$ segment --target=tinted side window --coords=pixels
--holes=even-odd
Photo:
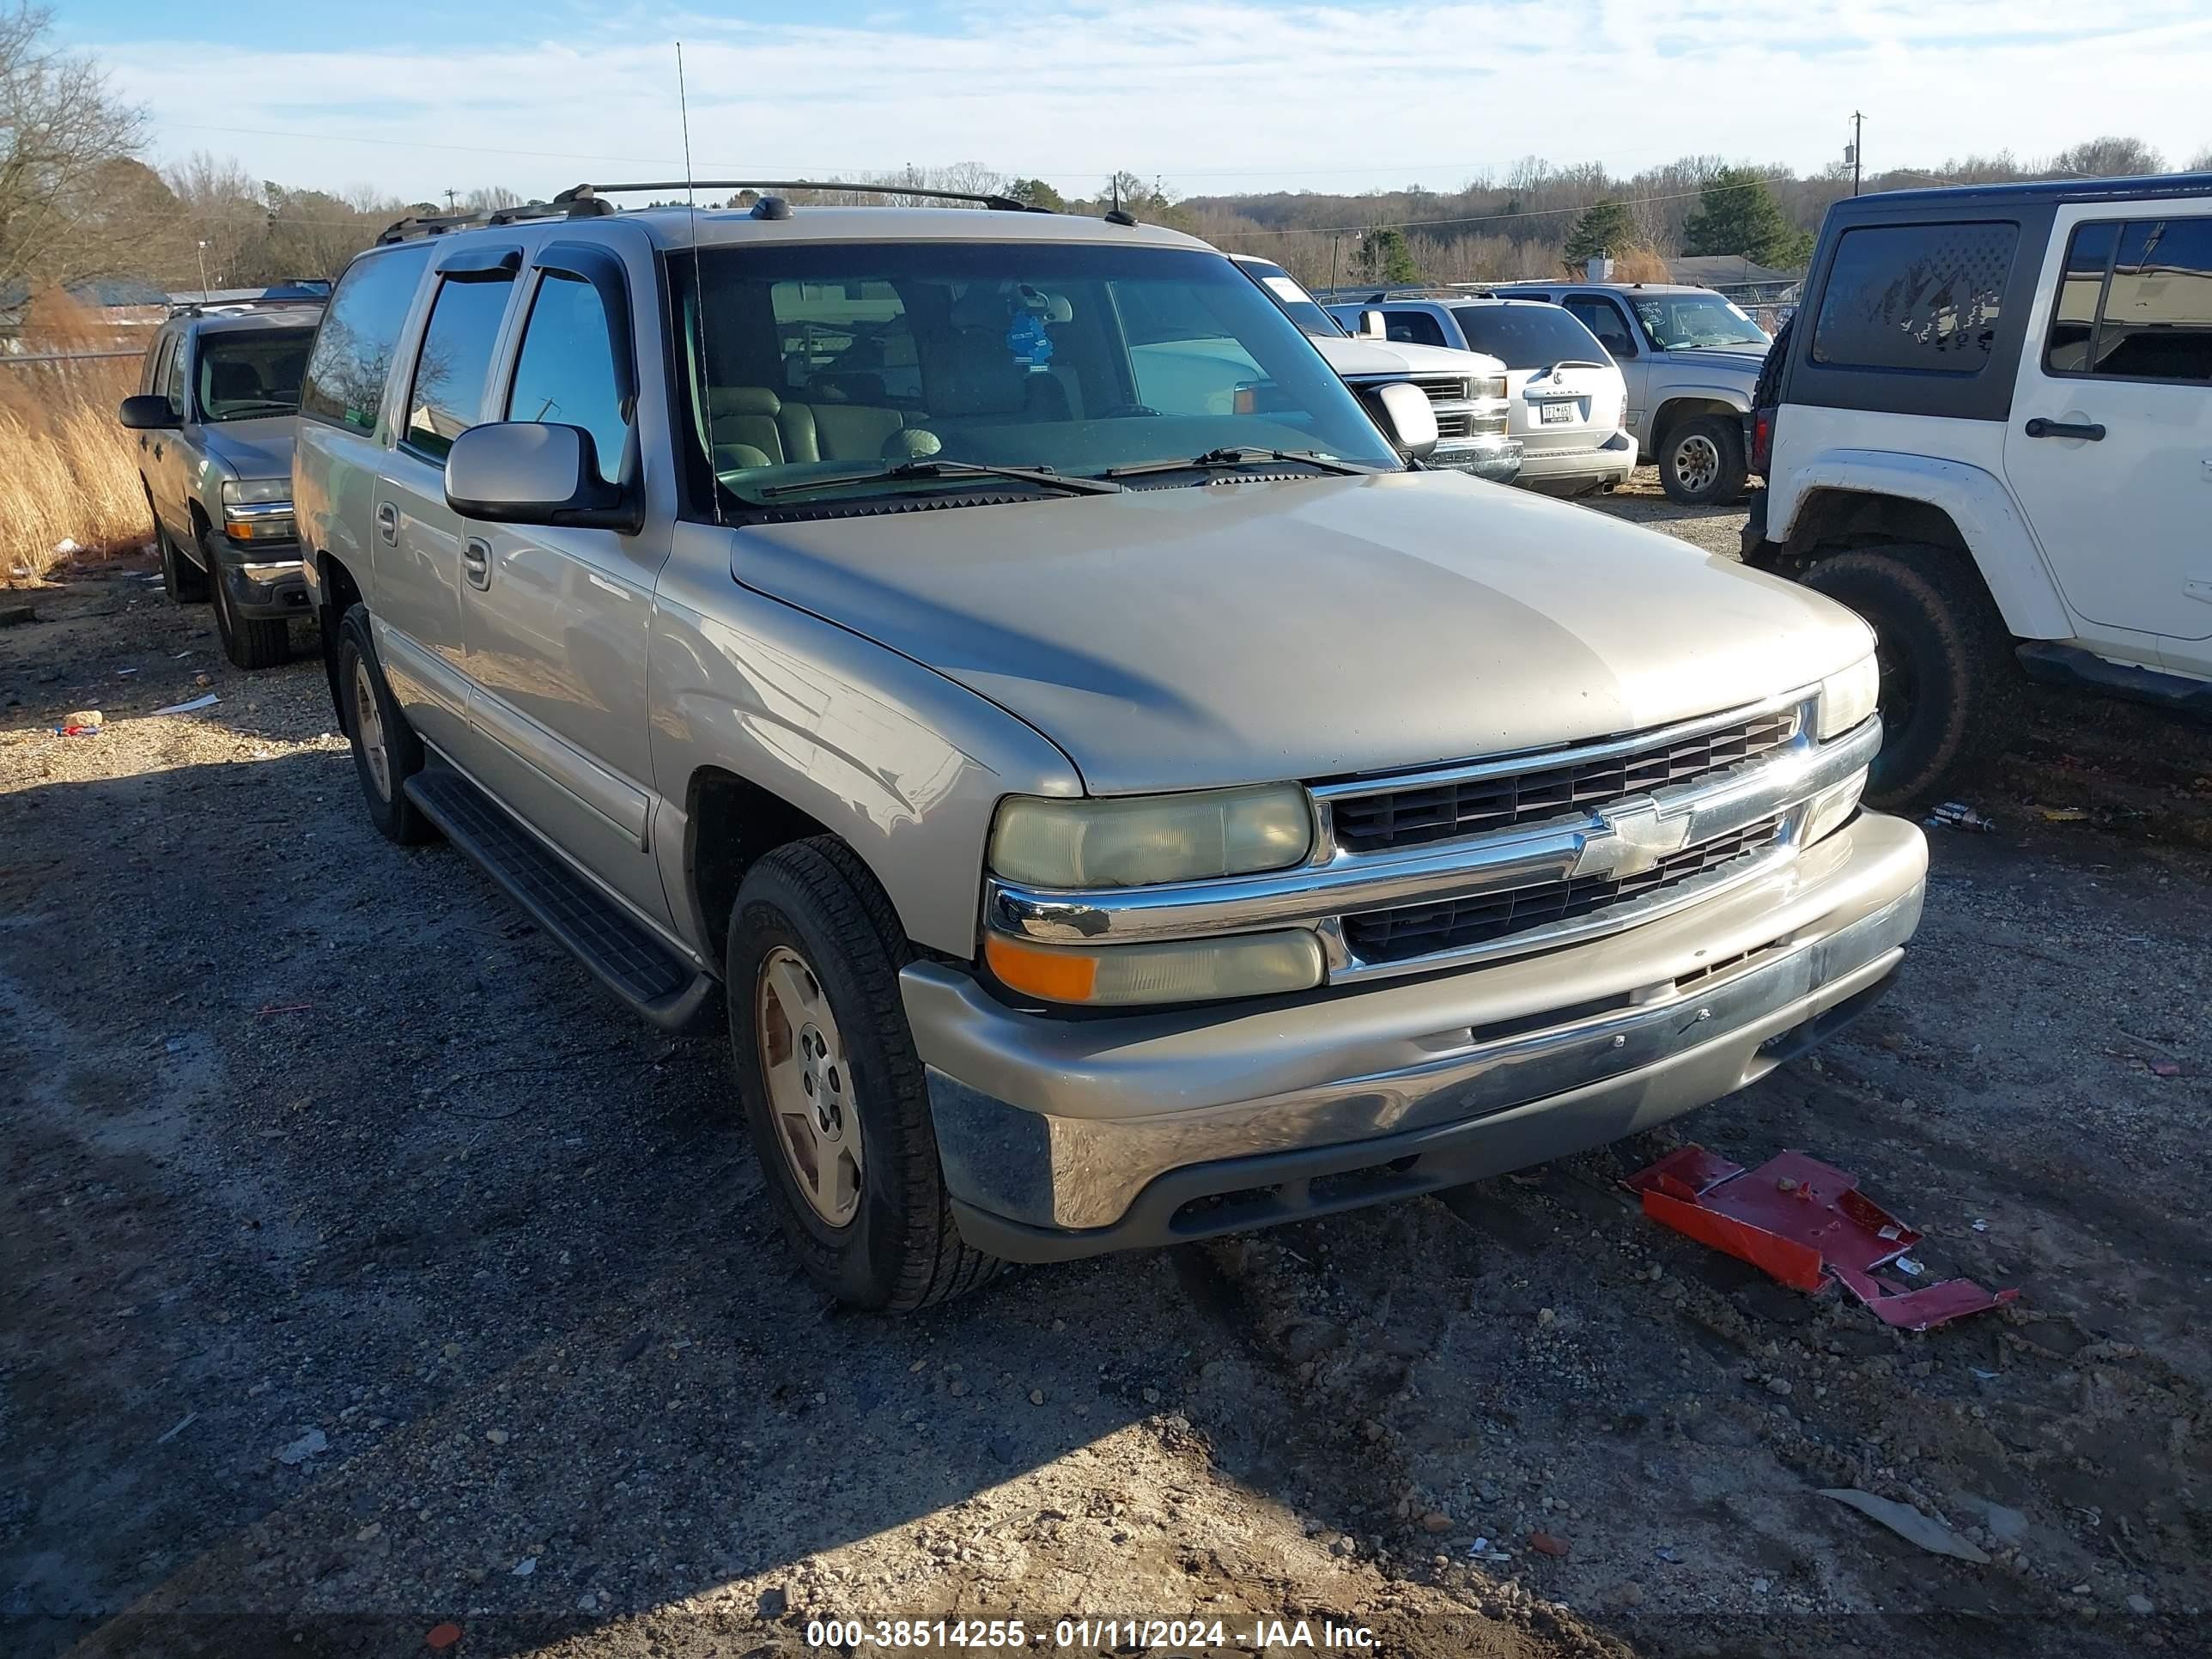
[[[2014,223],[1928,223],[1853,228],[1841,237],[1828,274],[1811,343],[1811,359],[1821,365],[1972,375],[1989,362],[1996,340],[2000,309],[2020,235]]]
[[[2097,374],[2132,378],[2200,381],[2212,380],[2212,218],[2132,221],[2123,224],[2095,333],[2094,368]]]
[[[601,477],[611,483],[619,477],[627,436],[606,315],[596,291],[588,283],[558,273],[546,273],[532,301],[506,411],[507,420],[575,425],[593,435]]]
[[[300,407],[302,415],[362,431],[373,431],[399,336],[431,248],[427,243],[371,255],[356,261],[342,277],[319,328],[304,379]]]
[[[478,422],[490,361],[513,283],[511,279],[460,281],[448,276],[441,284],[426,326],[409,398],[404,440],[409,447],[434,459],[442,459],[451,448],[453,438]]]
[[[180,420],[186,415],[183,368],[186,353],[186,342],[181,334],[173,341],[173,348],[166,354],[157,368],[155,392],[166,398],[173,416]]]
[[[1394,343],[1413,343],[1442,347],[1446,342],[1440,323],[1429,313],[1417,311],[1388,311],[1384,313],[1387,338]]]

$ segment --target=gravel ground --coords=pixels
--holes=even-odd
[[[1937,834],[1927,922],[1901,989],[1834,1047],[1677,1126],[1745,1164],[1793,1146],[1844,1166],[1926,1234],[1928,1269],[2022,1288],[2018,1305],[1918,1338],[1789,1291],[1640,1218],[1613,1182],[1679,1138],[1659,1136],[1454,1194],[1206,1247],[1013,1273],[967,1304],[899,1322],[836,1313],[806,1287],[781,1244],[732,1107],[722,1046],[640,1028],[449,849],[396,849],[368,830],[316,664],[242,677],[221,661],[205,611],[167,609],[139,566],[38,594],[41,620],[0,634],[0,1654],[420,1654],[459,1629],[459,1655],[647,1656],[799,1652],[814,1618],[1197,1616],[1224,1633],[1159,1651],[1264,1650],[1261,1618],[1366,1626],[1383,1653],[1488,1655],[2199,1650],[2212,1546],[2205,1118],[2212,1075],[2212,793],[2202,736],[2139,711],[2051,708],[1984,798],[2000,834]],[[1982,1566],[1928,1553],[1816,1492],[1854,1486],[1939,1516],[1993,1559]],[[1681,515],[1646,488],[1606,507],[1729,551],[1741,514]],[[99,737],[53,736],[67,714],[104,711]],[[198,716],[149,711],[211,689],[222,702]]]

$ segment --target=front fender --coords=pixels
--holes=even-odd
[[[1656,413],[1663,417],[1673,404],[1687,401],[1716,402],[1723,404],[1740,414],[1747,412],[1750,407],[1748,390],[1743,386],[1724,383],[1668,383],[1660,393],[1656,406]]]
[[[1786,482],[1769,478],[1767,537],[1787,547],[1805,503],[1816,491],[1829,490],[1919,501],[1946,513],[1962,536],[2010,632],[2017,638],[2069,639],[2075,631],[2042,551],[2005,483],[1989,471],[1955,461],[1882,451],[1835,448],[1790,469]]]

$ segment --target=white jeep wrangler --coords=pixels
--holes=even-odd
[[[1800,311],[1774,349],[1753,415],[1753,465],[1768,479],[1745,532],[1746,562],[1796,578],[1859,611],[1879,634],[1885,739],[1868,799],[1890,804],[1926,798],[2004,738],[2019,672],[2212,716],[2212,184],[2209,174],[1886,193],[1840,202],[1828,212]]]

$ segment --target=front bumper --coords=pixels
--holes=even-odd
[[[1518,481],[1522,483],[1571,484],[1626,483],[1636,466],[1637,447],[1634,440],[1625,432],[1617,432],[1604,444],[1592,448],[1555,451],[1527,450],[1522,456]]]
[[[1894,975],[1919,916],[1926,865],[1925,839],[1910,823],[1865,813],[1775,872],[1698,905],[1594,943],[1455,973],[1252,1006],[1082,1019],[1020,1012],[996,1001],[964,973],[936,963],[912,963],[901,975],[906,1010],[924,1062],[945,1176],[964,1235],[978,1247],[1013,1260],[1053,1260],[1186,1240],[1461,1183],[1634,1134],[1753,1081],[1866,1005]]]
[[[1523,447],[1519,440],[1488,435],[1475,438],[1443,441],[1426,460],[1430,467],[1462,471],[1490,482],[1511,483],[1521,474],[1524,459]]]
[[[250,620],[311,616],[312,602],[297,542],[242,550],[220,546],[212,553],[219,580],[224,581],[234,616]]]

